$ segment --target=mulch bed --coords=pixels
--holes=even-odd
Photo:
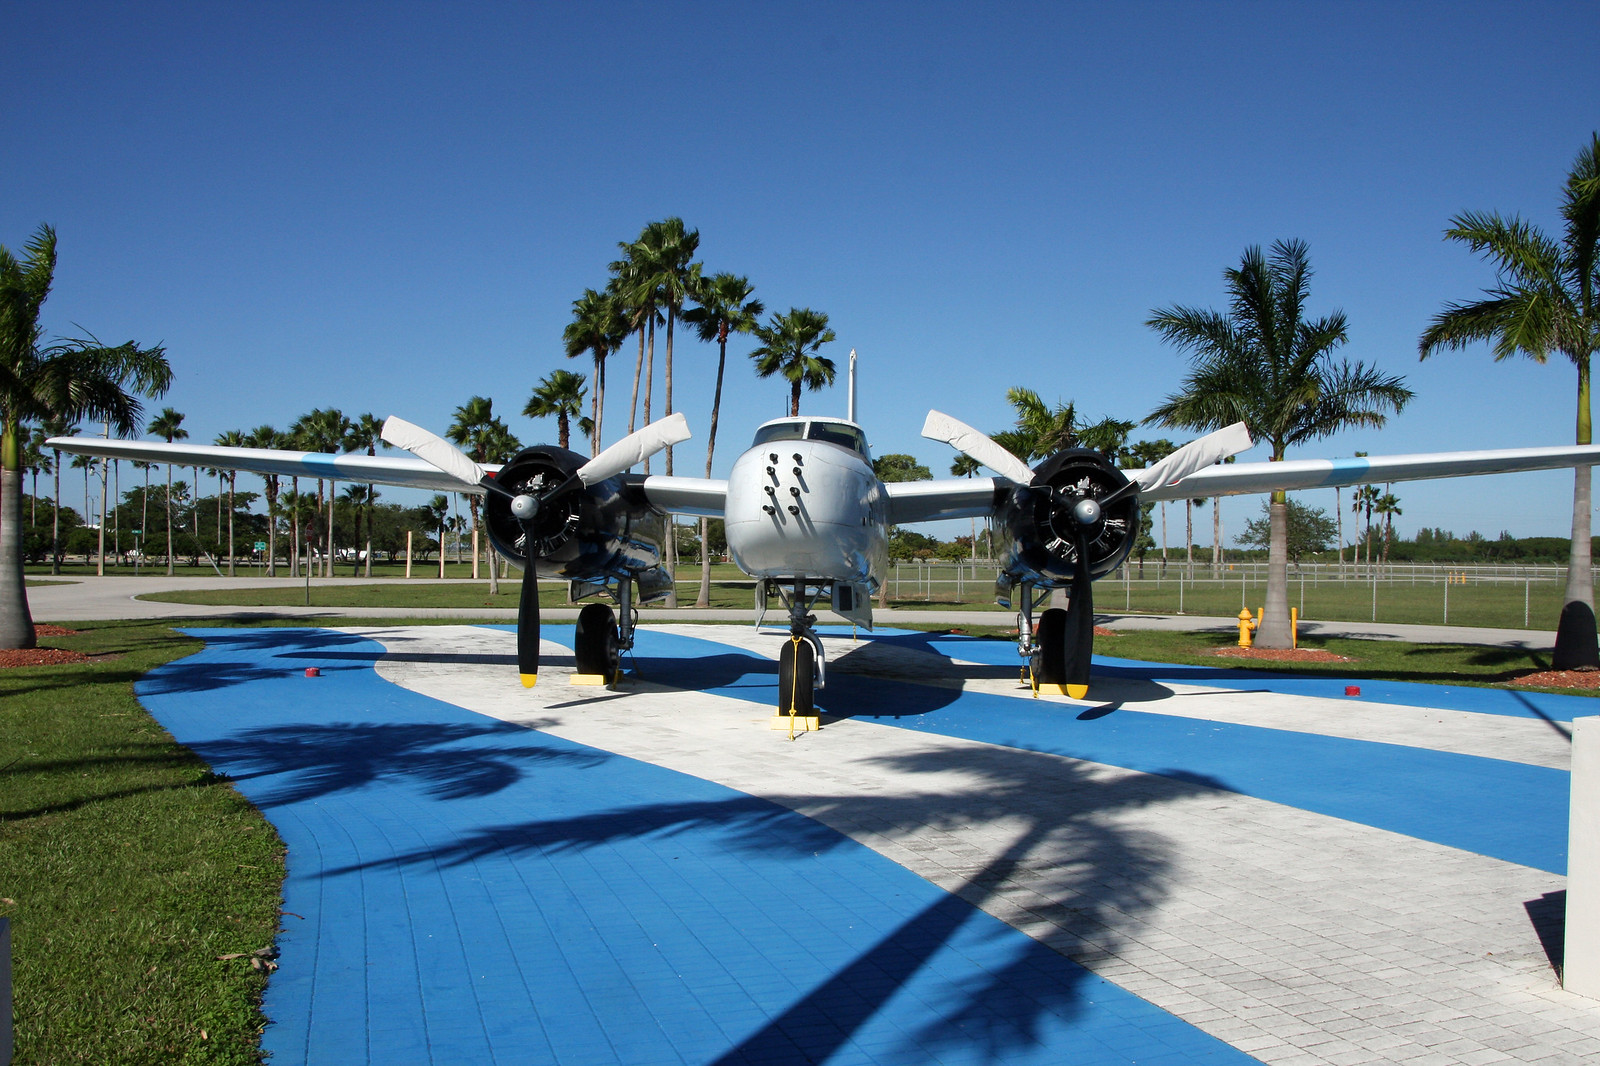
[[[1547,688],[1600,689],[1600,671],[1557,671],[1553,670],[1527,674],[1508,681],[1512,685]]]
[[[0,669],[85,662],[90,661],[92,657],[81,652],[49,648],[35,648],[16,650],[0,650]],[[35,628],[37,637],[59,637],[77,635],[75,631],[57,625],[37,624]]]
[[[1218,656],[1263,661],[1334,662],[1350,662],[1356,660],[1320,649],[1303,648],[1295,649],[1279,649],[1243,648],[1235,646],[1227,646],[1215,650],[1214,654]]]

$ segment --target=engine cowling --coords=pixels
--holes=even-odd
[[[641,579],[641,587],[658,584],[649,579],[660,572],[666,517],[648,504],[636,475],[621,474],[544,503],[527,530],[511,513],[509,500],[495,493],[485,497],[487,531],[494,549],[522,568],[532,561],[539,576],[597,583],[623,576]],[[585,456],[554,446],[538,446],[522,450],[495,475],[497,481],[516,494],[541,495],[561,484],[588,460]]]
[[[1036,481],[1055,491],[1019,486],[997,514],[997,526],[1009,543],[1008,556],[1002,561],[1002,572],[1011,585],[1023,580],[1038,585],[1062,587],[1070,583],[1078,568],[1072,504],[1086,496],[1101,499],[1129,481],[1125,475],[1099,453],[1088,449],[1071,449],[1054,454],[1035,469]],[[1137,496],[1132,494],[1102,510],[1097,520],[1086,529],[1088,563],[1091,577],[1099,578],[1113,571],[1127,557],[1139,533],[1140,514]]]

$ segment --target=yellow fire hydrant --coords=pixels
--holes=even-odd
[[[1250,648],[1252,644],[1252,636],[1258,624],[1257,620],[1248,609],[1244,608],[1240,612],[1238,616],[1239,635],[1238,646],[1242,648]]]

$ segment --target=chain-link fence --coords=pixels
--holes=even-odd
[[[1315,563],[1288,568],[1290,606],[1299,606],[1301,618],[1514,628],[1554,629],[1562,605],[1566,570],[1560,566]],[[1096,607],[1101,612],[1228,615],[1261,607],[1266,592],[1267,564],[1264,560],[1213,565],[1147,557],[1142,567],[1134,560],[1096,584]],[[893,564],[888,579],[889,598],[903,602],[992,604],[997,567],[991,560],[967,562],[910,562]]]

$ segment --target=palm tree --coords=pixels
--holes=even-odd
[[[185,416],[171,407],[167,407],[147,425],[146,432],[152,435],[162,437],[169,443],[188,438],[188,432],[180,427]],[[173,488],[172,463],[167,463],[166,531],[167,543],[166,557],[167,577],[174,573],[172,505]]]
[[[1155,310],[1147,323],[1169,343],[1191,354],[1193,367],[1180,392],[1170,395],[1145,421],[1194,430],[1215,430],[1243,420],[1254,439],[1268,443],[1273,461],[1281,461],[1289,447],[1354,426],[1377,427],[1386,423],[1386,411],[1399,412],[1414,394],[1397,378],[1360,363],[1333,363],[1331,353],[1347,340],[1346,319],[1341,311],[1311,322],[1302,317],[1311,270],[1304,241],[1276,241],[1268,258],[1257,245],[1247,248],[1239,266],[1224,273],[1231,304],[1229,313],[1179,306]],[[1267,601],[1256,643],[1265,648],[1288,648],[1292,644],[1287,595],[1287,494],[1280,489],[1271,495]]]
[[[589,433],[592,429],[592,421],[582,416],[586,379],[584,375],[563,369],[557,369],[545,377],[533,391],[522,414],[530,418],[556,417],[558,421],[558,444],[563,449],[569,448],[570,419],[576,416],[580,418],[580,432]]]
[[[753,288],[747,278],[722,272],[701,281],[693,296],[698,306],[684,312],[684,321],[695,326],[701,341],[716,341],[720,349],[708,434],[706,477],[711,478],[725,366],[727,340],[732,333],[753,334],[765,309],[761,301],[753,298]],[[710,567],[709,538],[709,519],[702,517],[700,523],[702,565],[701,584],[696,607],[709,607]]]
[[[950,467],[951,476],[974,478],[981,469],[981,464],[974,458],[962,452],[953,460]],[[971,518],[971,550],[970,555],[972,562],[977,560],[976,518]]]
[[[1365,547],[1365,560],[1368,567],[1372,565],[1371,555],[1372,537],[1372,517],[1380,495],[1376,485],[1360,485],[1353,492],[1352,511],[1359,515],[1364,513],[1365,521],[1364,543]]]
[[[457,410],[445,435],[478,464],[490,464],[503,461],[519,450],[520,444],[501,420],[492,413],[492,399],[475,396]],[[474,534],[479,546],[488,551],[490,589],[492,595],[498,593],[498,578],[493,552],[479,533],[481,528],[479,517],[480,496],[474,494],[468,497]],[[474,551],[474,566],[479,557]]]
[[[51,557],[52,574],[60,574],[62,551],[60,541],[60,517],[61,495],[60,478],[62,466],[62,455],[57,450],[52,465],[53,487],[52,512],[52,534]],[[44,425],[45,432],[51,436],[68,436],[77,435],[79,428],[75,422],[60,418],[49,418]]]
[[[574,320],[564,329],[563,339],[567,356],[572,359],[585,352],[592,353],[595,368],[591,418],[593,427],[591,437],[591,456],[598,455],[601,447],[605,383],[605,359],[619,350],[630,330],[621,306],[615,295],[586,288],[584,295],[573,303]]]
[[[366,576],[370,578],[371,534],[371,520],[372,508],[378,494],[372,484],[350,484],[342,495],[350,507],[356,523],[355,542],[360,545],[364,513],[367,521],[365,547]],[[361,576],[363,561],[359,556],[355,561],[352,576]]]
[[[381,437],[382,421],[369,411],[353,420],[342,441],[342,445],[347,452],[357,452],[364,449],[368,456],[375,456],[377,445],[382,444],[386,449],[390,447]],[[365,577],[371,577],[371,540],[373,524],[373,511],[378,495],[373,484],[368,482],[363,500],[366,513],[366,538]]]
[[[1386,565],[1390,546],[1392,530],[1392,519],[1396,516],[1403,514],[1398,498],[1391,492],[1386,492],[1376,502],[1373,506],[1374,511],[1383,516],[1383,546],[1381,558],[1381,563]]]
[[[235,550],[234,529],[235,499],[237,470],[228,470],[223,472],[227,481],[228,503],[228,573],[230,577],[235,576]],[[229,430],[217,436],[213,442],[218,446],[234,448],[247,446],[247,440],[240,430]]]
[[[651,380],[653,375],[654,329],[663,319],[658,310],[657,292],[652,282],[652,273],[647,249],[636,241],[618,243],[622,258],[610,264],[611,277],[607,290],[627,324],[628,330],[639,334],[639,352],[636,362],[628,427],[630,435],[635,428],[641,378],[642,373],[645,387],[645,423],[649,422]]]
[[[1497,213],[1468,212],[1454,217],[1445,237],[1462,242],[1496,266],[1498,283],[1476,302],[1447,304],[1418,341],[1422,359],[1443,348],[1457,349],[1489,340],[1496,362],[1521,353],[1542,365],[1553,351],[1569,358],[1577,372],[1576,443],[1591,444],[1590,360],[1600,342],[1600,181],[1600,133],[1595,133],[1575,161],[1565,184],[1561,209],[1566,228],[1559,243],[1517,216],[1506,220]],[[1600,666],[1600,648],[1597,644],[1591,564],[1591,467],[1576,467],[1568,575],[1552,665],[1557,670]]]
[[[444,554],[445,534],[445,526],[450,506],[449,498],[443,494],[435,494],[425,508],[438,532],[439,568],[439,577],[443,579],[445,571],[445,558]]]
[[[37,525],[38,478],[39,474],[52,472],[54,465],[44,446],[45,442],[51,434],[45,426],[38,426],[21,431],[26,438],[20,469],[30,476],[32,484],[32,503],[30,524]]]
[[[817,354],[822,345],[836,339],[834,331],[828,327],[828,315],[807,308],[792,308],[785,315],[773,315],[767,325],[755,327],[754,332],[762,345],[750,353],[759,377],[766,378],[779,373],[791,383],[789,416],[797,417],[802,386],[814,391],[832,383],[836,373],[833,361]]]
[[[279,490],[280,486],[279,474],[263,474],[264,486],[268,516],[268,541],[266,575],[272,578],[276,573],[275,562]],[[243,442],[246,447],[269,449],[285,449],[288,443],[286,437],[270,425],[261,425],[252,431]]]
[[[315,409],[295,422],[290,428],[301,448],[311,452],[337,453],[354,424],[337,409]],[[330,477],[327,481],[326,514],[326,540],[324,556],[324,570],[327,577],[333,577],[333,526],[336,483]],[[324,479],[318,478],[318,512],[321,513],[324,497]]]

